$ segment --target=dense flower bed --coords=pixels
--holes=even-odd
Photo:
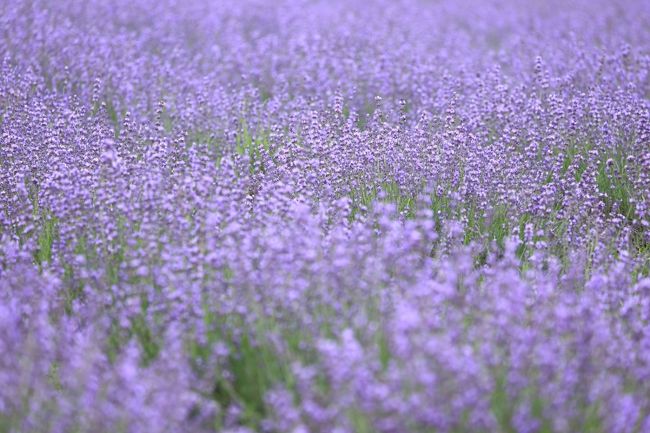
[[[400,1],[17,0],[0,2],[0,432],[356,432],[648,433],[650,426],[650,6],[643,0],[509,1]]]

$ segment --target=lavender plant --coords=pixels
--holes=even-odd
[[[648,433],[650,426],[650,10],[644,1],[577,0],[572,2],[460,1],[238,1],[15,0],[0,4],[0,432],[225,432]]]

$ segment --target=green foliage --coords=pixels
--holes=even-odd
[[[105,351],[108,358],[111,363],[115,362],[122,348],[128,342],[129,338],[128,333],[119,326],[118,322],[114,320],[111,325],[107,338],[106,337]]]
[[[416,202],[416,197],[415,195],[404,192],[396,181],[392,180],[382,182],[379,186],[365,187],[359,188],[354,190],[349,194],[352,201],[352,206],[351,219],[360,213],[362,209],[371,209],[374,202],[378,199],[380,190],[384,193],[385,197],[383,201],[387,203],[391,203],[395,204],[397,211],[408,218],[415,218]]]
[[[270,341],[269,336],[274,332],[280,332],[278,327],[270,320],[252,327],[246,326],[243,320],[235,316],[221,317],[205,309],[205,322],[209,330],[204,344],[200,344],[196,341],[190,343],[189,348],[192,359],[199,361],[208,359],[217,344],[225,344],[229,352],[215,373],[216,379],[211,397],[225,408],[235,404],[243,410],[243,423],[252,428],[257,428],[268,413],[265,400],[267,394],[274,386],[281,385],[290,390],[294,388],[295,381],[290,369],[291,359],[280,354]],[[290,353],[297,356],[303,337],[296,332],[292,334],[285,331],[283,335]],[[222,424],[222,419],[217,419],[216,423],[219,428]]]
[[[57,228],[58,220],[56,217],[46,216],[40,228],[40,232],[38,236],[38,241],[37,243],[38,247],[34,254],[35,262],[41,267],[51,262],[52,258],[52,245],[57,236]]]
[[[630,202],[632,187],[625,170],[623,170],[623,157],[617,157],[614,161],[612,168],[608,168],[606,162],[602,162],[599,164],[596,181],[599,189],[606,197],[605,213],[611,213],[616,206],[621,214],[631,221],[634,217],[634,207]]]
[[[374,431],[371,421],[368,416],[358,409],[354,407],[348,410],[348,418],[350,422],[355,433],[373,433]]]
[[[247,155],[250,163],[249,170],[251,175],[258,171],[265,172],[264,163],[262,159],[261,149],[264,149],[268,153],[273,154],[269,141],[269,134],[267,131],[263,131],[257,134],[253,134],[244,120],[241,120],[241,131],[237,136],[236,141],[235,152],[240,155]]]
[[[376,343],[378,347],[379,357],[382,369],[385,372],[388,368],[391,357],[390,346],[387,338],[385,334],[379,331],[376,335]]]
[[[151,329],[147,321],[145,314],[144,313],[135,317],[131,322],[131,332],[137,340],[140,346],[143,365],[147,365],[157,357],[160,351],[160,343]]]

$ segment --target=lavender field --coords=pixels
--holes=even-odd
[[[650,3],[644,0],[326,0],[0,0],[0,433],[650,433]]]

